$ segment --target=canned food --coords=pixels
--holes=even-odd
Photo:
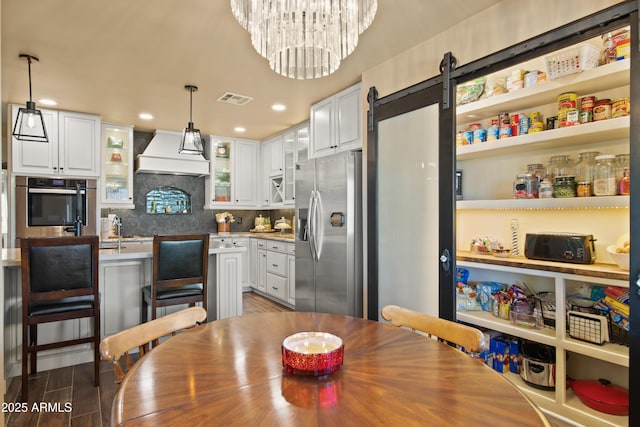
[[[491,141],[496,140],[499,138],[499,129],[498,125],[491,125],[487,130],[487,141]]]
[[[581,98],[581,107],[580,107],[582,111],[588,110],[592,110],[594,108],[595,100],[595,96],[586,96]]]
[[[593,121],[593,114],[591,110],[581,110],[579,116],[579,122],[582,124],[587,123]]]
[[[572,92],[568,92],[562,94],[558,96],[558,107],[560,111],[560,109],[573,108],[577,108],[577,94]]]
[[[509,113],[502,113],[500,114],[499,115],[499,120],[498,125],[510,125],[511,122]]]
[[[593,120],[596,121],[610,119],[612,114],[611,110],[612,110],[611,99],[602,99],[597,101],[596,101],[594,106],[593,113]]]
[[[630,102],[629,98],[621,98],[623,99],[613,100],[611,108],[612,118],[622,117],[629,115],[630,111]]]
[[[525,135],[529,133],[530,123],[531,125],[531,119],[528,117],[522,117],[521,119],[520,117],[519,130],[519,134],[521,135]]]
[[[544,124],[540,121],[535,121],[531,123],[531,124],[528,131],[529,134],[543,131],[544,129]]]
[[[578,110],[574,108],[575,109],[570,109],[567,111],[566,120],[565,126],[572,126],[576,125],[580,123],[579,118],[579,112]]]
[[[504,124],[499,126],[499,139],[503,139],[508,138],[512,136],[512,129],[510,125],[506,125]]]
[[[485,129],[477,129],[473,131],[473,143],[481,143],[486,142],[487,138],[487,130]]]
[[[553,196],[553,184],[548,180],[544,180],[540,182],[539,187],[539,198],[552,198]]]
[[[557,128],[558,117],[556,116],[551,116],[553,117],[548,117],[546,121],[546,128],[547,130],[551,130]]]
[[[463,145],[473,144],[474,141],[473,132],[473,131],[465,131],[463,134]],[[466,144],[465,143],[466,140]]]
[[[533,112],[529,113],[529,117],[531,121],[531,122],[536,121],[542,121],[542,117],[540,113],[540,112],[535,111],[537,112]]]

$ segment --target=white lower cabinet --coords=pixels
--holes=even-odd
[[[126,261],[101,262],[99,270],[99,283],[102,300],[101,315],[101,336],[105,337],[116,333],[139,324],[141,319],[141,295],[140,284],[145,283],[145,268],[150,268],[148,260],[129,260]]]
[[[589,287],[598,286],[602,288],[613,286],[628,288],[629,281],[628,274],[613,266],[604,264],[586,265],[540,262],[525,260],[524,265],[514,262],[514,266],[493,264],[459,252],[457,266],[469,270],[469,281],[493,281],[511,284],[524,281],[533,293],[555,292],[555,328],[545,327],[534,328],[519,326],[508,320],[503,320],[486,311],[458,311],[456,315],[458,321],[554,347],[556,356],[555,365],[555,389],[545,390],[533,387],[524,382],[518,374],[506,373],[502,374],[544,411],[583,425],[594,426],[628,426],[628,417],[611,415],[591,409],[582,403],[572,389],[567,386],[567,376],[576,380],[603,378],[628,389],[629,347],[609,342],[599,345],[572,338],[567,329],[567,297],[578,294],[584,294]]]
[[[276,240],[258,239],[252,238],[250,244],[250,253],[256,253],[252,257],[250,254],[250,278],[255,273],[255,284],[252,283],[251,287],[263,295],[273,299],[280,303],[293,307],[295,303],[295,244]]]
[[[267,270],[267,251],[259,248],[257,251],[257,278],[256,289],[262,292],[266,292]]]
[[[242,286],[240,286],[240,277],[242,269],[242,253],[221,253],[214,257],[209,257],[209,275],[212,271],[212,264],[215,264],[217,284],[215,290],[209,287],[208,292],[208,305],[207,309],[208,313],[207,319],[210,321],[233,317],[242,315]]]
[[[249,280],[250,272],[250,267],[249,256],[250,258],[249,238],[237,238],[233,237],[233,243],[234,247],[243,247],[247,248],[247,251],[242,253],[242,272],[240,280],[243,288],[250,286],[250,278]]]

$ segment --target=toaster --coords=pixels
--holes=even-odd
[[[562,262],[584,264],[589,264],[594,263],[596,258],[595,253],[594,239],[592,235],[588,234],[564,233],[526,233],[524,257],[531,259]]]

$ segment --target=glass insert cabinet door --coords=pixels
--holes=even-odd
[[[215,202],[232,202],[232,163],[232,154],[233,140],[214,140],[212,146],[213,172],[214,176],[213,193],[213,198]]]
[[[103,123],[102,126],[102,137],[101,137],[103,166],[102,179],[102,200],[103,206],[125,208],[133,208],[133,127],[128,125],[121,125],[117,124]]]

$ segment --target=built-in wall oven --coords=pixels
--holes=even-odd
[[[27,237],[57,236],[70,235],[76,233],[78,221],[81,221],[81,235],[96,235],[96,180],[53,178],[18,176],[16,180],[16,215],[15,219],[16,227],[16,242],[19,247],[19,239]]]

